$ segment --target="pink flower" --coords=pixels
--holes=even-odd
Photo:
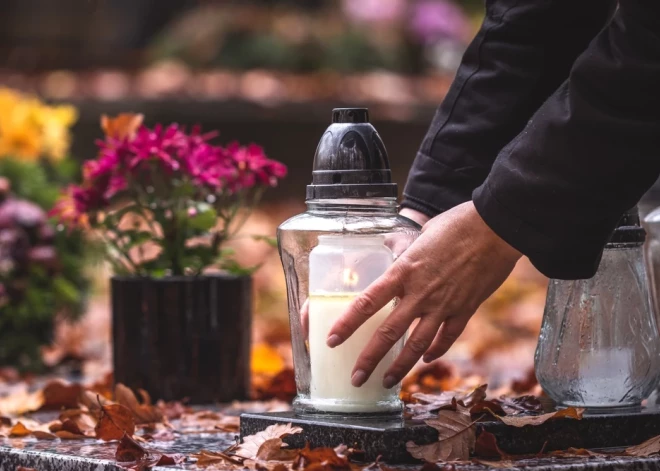
[[[71,227],[88,227],[88,212],[100,208],[103,204],[103,200],[99,191],[94,188],[84,188],[74,185],[70,185],[51,210],[48,215]]]
[[[130,142],[129,149],[133,155],[128,163],[129,169],[134,169],[145,162],[156,160],[169,172],[173,172],[180,169],[180,163],[178,159],[184,156],[189,149],[188,142],[188,136],[179,129],[178,125],[173,124],[164,129],[160,124],[155,126],[153,130],[143,126],[138,131],[134,139]]]

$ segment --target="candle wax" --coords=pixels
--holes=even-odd
[[[309,343],[311,367],[310,397],[317,409],[330,412],[365,413],[391,409],[391,402],[398,399],[398,388],[386,389],[382,387],[383,376],[400,351],[401,340],[386,354],[365,384],[358,388],[351,386],[351,374],[358,356],[368,343],[377,329],[392,311],[392,303],[388,304],[369,319],[348,339],[341,345],[330,349],[326,343],[330,329],[358,294],[340,294],[312,294],[309,299]]]

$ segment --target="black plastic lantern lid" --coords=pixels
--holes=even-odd
[[[307,186],[306,199],[326,199],[398,197],[397,185],[392,182],[390,167],[386,149],[382,140],[373,125],[369,123],[368,109],[363,108],[339,108],[332,111],[332,123],[323,134],[316,151],[313,164],[312,183]]]
[[[644,243],[646,236],[645,230],[641,227],[638,209],[636,205],[634,207],[625,212],[620,219],[606,246],[607,248],[611,248],[619,246],[623,244],[640,245]]]

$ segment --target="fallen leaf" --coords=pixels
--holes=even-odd
[[[538,413],[543,412],[543,406],[540,400],[536,397],[532,395],[526,395],[513,398],[503,396],[498,399],[495,399],[494,402],[498,403],[507,415],[515,415],[523,413]]]
[[[148,455],[148,452],[139,444],[128,435],[124,434],[120,441],[115,454],[115,458],[117,462],[136,462],[142,459]]]
[[[256,454],[256,459],[267,461],[290,461],[294,459],[298,452],[297,450],[287,449],[283,449],[284,444],[280,438],[273,438],[265,441],[259,448]]]
[[[17,466],[15,470],[16,471],[37,471],[37,470],[33,468],[29,468],[21,466]]]
[[[74,440],[90,438],[86,436],[70,432],[66,430],[61,430],[56,432],[55,433],[55,434],[58,438],[66,440]]]
[[[500,458],[507,455],[499,449],[495,435],[487,431],[483,430],[477,437],[475,444],[475,454],[478,456],[490,458]]]
[[[180,401],[165,402],[161,400],[157,402],[156,406],[163,414],[168,420],[172,420],[181,418],[185,414],[190,412],[188,408]]]
[[[43,392],[41,390],[31,393],[28,391],[27,384],[11,394],[7,396],[0,398],[0,415],[6,416],[17,415],[22,415],[29,412],[33,412],[40,409],[44,402]]]
[[[10,437],[23,437],[31,434],[33,432],[27,428],[23,423],[19,421],[10,429],[9,434]]]
[[[537,426],[542,424],[549,420],[562,419],[560,418],[580,420],[585,410],[586,409],[569,407],[558,411],[536,416],[514,416],[512,417],[495,415],[499,420],[508,425],[516,427],[523,427],[527,425]]]
[[[501,469],[510,469],[516,467],[515,462],[508,460],[494,461],[490,461],[478,459],[472,460],[476,463],[484,465],[490,468]]]
[[[216,424],[215,428],[224,432],[231,433],[238,432],[240,428],[240,417],[236,416],[224,416],[220,421],[220,423]]]
[[[31,435],[38,439],[43,440],[53,440],[58,438],[56,435],[51,433],[38,430],[31,432]]]
[[[470,412],[472,415],[476,415],[480,414],[487,413],[494,415],[507,415],[506,413],[499,403],[494,400],[485,400],[477,403],[471,407]]]
[[[406,444],[406,448],[413,457],[430,462],[444,461],[467,460],[475,445],[475,429],[468,408],[460,406],[454,401],[457,410],[439,410],[437,418],[425,420],[425,423],[438,431],[438,441],[434,443],[425,445],[418,445],[411,441]]]
[[[262,400],[274,399],[289,402],[297,395],[297,389],[295,381],[295,374],[292,368],[286,368],[271,378],[263,385],[254,385],[255,392],[254,393],[255,398]]]
[[[414,418],[419,420],[432,417],[432,413],[446,407],[451,407],[454,400],[461,405],[469,408],[482,401],[486,398],[486,393],[487,385],[484,384],[470,391],[465,392],[455,391],[444,392],[438,395],[418,393],[413,394],[412,398],[418,402],[407,405],[408,410],[412,412]]]
[[[205,467],[212,466],[218,464],[232,465],[231,467],[241,466],[239,468],[243,468],[242,461],[236,459],[224,453],[220,452],[214,452],[206,450],[202,450],[196,454],[190,455],[197,460],[196,466],[201,467]]]
[[[295,427],[290,423],[288,424],[277,424],[269,426],[264,430],[255,434],[243,438],[243,442],[239,445],[236,451],[236,455],[250,459],[255,459],[261,445],[269,439],[278,438],[293,434],[301,433],[302,429],[299,427]]]
[[[106,441],[122,439],[124,435],[132,436],[135,432],[135,425],[133,413],[126,407],[120,404],[111,404],[102,406],[102,414],[95,428],[96,437]]]
[[[645,457],[653,455],[660,453],[660,435],[651,438],[642,443],[638,445],[627,448],[625,452],[627,455],[639,457]]]
[[[11,426],[12,421],[11,420],[9,417],[4,417],[0,416],[0,426]]]
[[[41,408],[43,410],[72,409],[77,407],[83,389],[80,384],[69,384],[60,380],[55,380],[46,384],[46,385],[43,389],[43,394],[44,402]]]
[[[307,471],[336,470],[351,470],[350,463],[346,457],[337,455],[334,449],[330,448],[318,448],[310,449],[308,445],[303,449],[298,451],[298,453],[293,464],[293,469],[302,469]]]
[[[566,450],[553,451],[548,454],[552,455],[550,456],[571,458],[576,457],[585,457],[583,456],[592,457],[606,457],[611,455],[609,454],[599,452],[595,452],[587,449],[579,448],[569,448]]]
[[[164,454],[159,457],[158,461],[153,466],[162,466],[173,465],[183,463],[186,459],[185,455],[179,454]]]
[[[115,386],[115,398],[116,402],[128,408],[134,415],[136,425],[150,423],[161,422],[164,417],[163,412],[153,405],[148,394],[143,390],[139,390],[144,403],[140,403],[133,392],[127,387],[120,383]]]
[[[52,422],[54,423],[50,424],[49,429],[50,432],[55,433],[61,430],[62,430],[62,423],[60,422]]]
[[[63,411],[58,418],[61,422],[59,430],[66,429],[75,433],[80,433],[86,435],[92,434],[96,428],[97,421],[89,412],[78,409],[73,409],[71,410]],[[74,424],[70,424],[65,427],[63,423],[70,422]],[[74,426],[77,427],[78,431],[75,430]],[[50,430],[54,432],[58,430]]]
[[[161,430],[156,433],[143,435],[143,439],[144,438],[148,440],[159,441],[173,441],[176,439],[176,435],[170,430]]]

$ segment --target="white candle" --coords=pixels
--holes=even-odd
[[[379,311],[369,319],[348,339],[340,346],[330,349],[325,343],[330,329],[357,295],[356,293],[333,293],[331,294],[312,294],[309,299],[309,342],[311,369],[310,397],[316,409],[331,412],[362,413],[373,413],[392,410],[392,400],[397,400],[398,388],[386,389],[382,387],[383,376],[400,350],[400,342],[383,358],[367,382],[358,388],[351,386],[351,372],[359,355],[372,337],[376,330],[390,314],[392,308],[391,303]]]

